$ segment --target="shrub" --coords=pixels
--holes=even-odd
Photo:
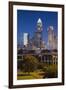
[[[57,71],[58,73],[57,69],[58,71],[57,65],[51,65],[46,68],[44,68],[45,72],[45,78],[56,78],[57,76]]]

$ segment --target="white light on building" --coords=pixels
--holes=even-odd
[[[39,31],[42,31],[42,21],[40,17],[37,22],[37,26]]]
[[[23,35],[24,39],[23,37],[24,42],[23,42],[25,47],[26,46],[28,45],[28,33],[24,33],[24,37]]]

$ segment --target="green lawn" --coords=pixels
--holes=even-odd
[[[30,72],[23,72],[21,71],[17,72],[17,80],[21,80],[32,79],[37,79],[48,78],[52,77],[51,78],[55,77],[53,78],[57,77],[57,65],[44,65],[44,69],[37,69],[36,71]]]
[[[32,79],[34,79],[34,77],[32,76],[17,76],[17,79],[20,80]]]
[[[17,79],[19,80],[21,80],[24,79],[22,80],[27,79],[39,79],[43,78],[44,74],[44,72],[36,71],[32,72],[29,72],[31,73],[25,72],[18,72]],[[28,74],[28,75],[27,76],[27,74]],[[42,76],[42,74],[43,74],[43,75]],[[21,77],[21,75],[22,75],[22,76]]]

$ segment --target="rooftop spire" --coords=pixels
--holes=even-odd
[[[42,21],[40,17],[37,22],[38,23],[42,23]]]

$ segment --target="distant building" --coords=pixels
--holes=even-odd
[[[42,29],[43,31],[42,22],[40,18],[39,18],[37,22],[37,30],[35,31],[34,40],[34,44],[37,48],[41,48],[42,38]]]
[[[40,49],[44,49],[45,48],[44,44],[45,45],[44,41],[41,39],[43,39],[42,35],[43,27],[42,20],[39,18],[37,22],[37,27],[35,32],[34,35],[31,40],[32,46],[32,48],[36,50],[37,48],[37,50]]]
[[[48,31],[48,43],[49,49],[57,49],[57,39],[55,35],[53,26],[49,26]]]
[[[41,19],[40,17],[37,21],[36,29],[32,38],[29,38],[29,34],[28,33],[24,33],[23,39],[24,37],[23,41],[24,39],[24,44],[23,42],[24,48],[25,48],[29,50],[39,50],[42,49],[40,50],[48,49],[52,50],[57,49],[57,37],[55,35],[53,26],[49,26],[48,31],[48,45],[47,47],[47,42],[46,44],[43,38],[42,31],[43,33],[43,24]]]
[[[29,34],[27,33],[22,34],[24,35],[23,38],[24,41],[23,42],[24,46],[27,47],[28,47],[29,41]]]

